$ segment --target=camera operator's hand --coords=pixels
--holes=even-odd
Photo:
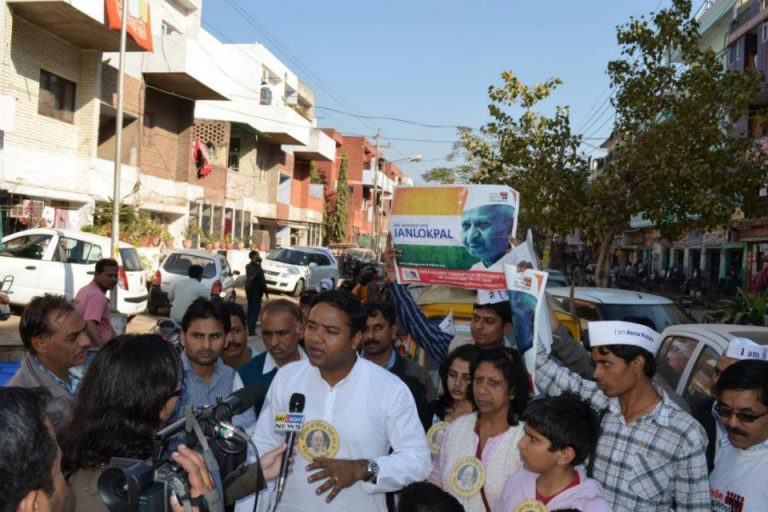
[[[287,448],[287,444],[283,444],[278,447],[264,454],[260,457],[261,469],[265,480],[270,480],[275,478],[279,475],[282,454]],[[291,454],[289,461],[289,471],[293,464],[294,458],[294,454]]]
[[[190,449],[184,445],[180,445],[177,451],[171,455],[172,460],[181,466],[187,474],[189,480],[190,492],[190,497],[195,498],[203,495],[215,489],[215,485],[212,477],[206,466],[201,454]],[[184,512],[184,508],[179,502],[175,495],[170,498],[173,512]],[[193,511],[199,511],[199,507],[193,507]]]

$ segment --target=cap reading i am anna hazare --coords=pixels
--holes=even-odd
[[[661,340],[660,334],[654,330],[644,325],[635,323],[620,321],[594,321],[589,323],[588,327],[590,344],[592,347],[612,345],[628,345],[640,347],[655,355],[659,348]]]

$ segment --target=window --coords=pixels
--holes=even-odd
[[[134,248],[120,248],[119,251],[123,266],[125,270],[129,272],[134,271],[140,271],[144,269],[142,262],[138,253]],[[101,257],[99,255],[99,260]]]
[[[744,40],[743,38],[737,41],[735,45],[731,46],[728,50],[729,54],[729,63],[733,63],[741,60],[742,56],[744,52]]]
[[[259,168],[260,180],[261,183],[266,183],[267,179],[268,160],[263,158],[259,159],[257,164]]]
[[[696,339],[672,336],[664,340],[663,352],[660,351],[658,362],[658,374],[676,390],[680,379],[686,368],[687,363],[690,359],[698,343]]]
[[[0,252],[0,256],[23,258],[37,260],[41,260],[52,238],[50,235],[28,235],[14,238],[5,242]]]
[[[768,42],[768,22],[765,22],[761,24],[761,40],[763,43]]]
[[[40,75],[40,84],[38,113],[53,118],[74,124],[75,96],[76,84],[58,76],[45,70],[41,70]]]
[[[229,150],[228,165],[229,170],[235,171],[239,171],[240,145],[240,138],[230,138],[229,145]]]
[[[272,92],[270,87],[268,83],[266,84],[262,84],[260,91],[260,105],[272,105]]]
[[[85,264],[94,264],[102,258],[102,252],[99,246],[77,239],[62,237],[59,240],[57,249],[52,256],[52,261],[57,261],[66,263]]]
[[[167,258],[163,264],[163,269],[167,272],[178,275],[187,276],[190,266],[195,265],[200,265],[204,269],[203,274],[203,278],[208,279],[215,277],[216,273],[216,266],[214,261],[208,258],[186,254],[173,253]]]
[[[707,346],[702,351],[692,370],[690,378],[683,395],[687,402],[692,406],[692,410],[710,398],[709,384],[714,374],[714,370],[719,358],[718,354],[711,347]]]

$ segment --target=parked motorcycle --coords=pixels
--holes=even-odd
[[[179,353],[181,353],[183,349],[180,339],[181,325],[171,318],[159,318],[149,333],[159,335],[166,341],[174,346]]]

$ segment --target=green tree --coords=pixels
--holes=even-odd
[[[633,216],[641,215],[655,224],[665,239],[675,240],[688,230],[695,228],[709,229],[727,224],[736,209],[745,204],[745,192],[758,190],[765,178],[763,168],[764,156],[754,142],[725,127],[749,114],[750,101],[760,92],[761,80],[756,72],[734,73],[724,69],[721,58],[710,50],[701,51],[698,22],[691,16],[691,0],[673,0],[671,7],[631,20],[617,29],[617,38],[622,50],[622,58],[609,63],[608,70],[611,86],[615,92],[613,103],[616,113],[615,132],[620,140],[602,172],[596,176],[584,200],[593,206],[589,211],[589,228],[600,243],[598,269],[602,269],[610,246],[615,236],[625,230]]]
[[[324,184],[324,180],[322,175],[316,162],[312,161],[310,164],[310,184]]]
[[[510,70],[501,74],[503,84],[489,87],[491,103],[488,108],[492,121],[481,128],[478,133],[465,129],[460,131],[462,141],[467,151],[467,159],[476,169],[471,179],[473,183],[502,184],[515,188],[521,196],[520,230],[531,227],[547,234],[568,234],[578,227],[584,205],[582,198],[588,183],[588,161],[579,151],[580,138],[571,132],[568,108],[558,106],[550,116],[539,112],[542,102],[548,99],[561,82],[558,78],[530,86],[524,84]]]
[[[331,222],[330,231],[330,238],[333,243],[340,243],[346,241],[347,236],[348,214],[348,180],[347,176],[348,168],[348,155],[345,153],[342,157],[336,193],[336,197],[335,208]]]
[[[584,237],[599,243],[597,279],[601,279],[613,239],[627,228],[632,218],[641,215],[653,222],[667,240],[675,240],[688,229],[710,229],[727,223],[736,208],[743,206],[748,215],[755,202],[750,194],[765,182],[764,155],[753,141],[740,137],[729,128],[736,119],[744,123],[752,100],[760,90],[760,80],[755,72],[733,73],[723,69],[722,62],[711,50],[699,50],[698,24],[691,16],[691,1],[673,0],[671,7],[631,20],[616,30],[622,57],[607,64],[616,116],[612,137],[619,141],[602,170],[591,175],[579,150],[580,136],[571,133],[567,107],[557,107],[554,117],[543,116],[534,109],[560,82],[557,78],[528,88],[509,72],[503,73],[504,85],[489,88],[491,121],[476,134],[464,129],[461,136],[470,157],[478,167],[475,182],[509,184],[521,192],[521,224],[540,225],[556,234],[580,228]],[[523,112],[516,117],[507,110],[516,107]]]
[[[436,182],[442,184],[469,183],[473,176],[474,172],[471,166],[467,164],[450,167],[436,167],[421,174],[423,180],[427,182]]]

